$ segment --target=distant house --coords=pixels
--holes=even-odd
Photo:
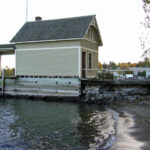
[[[126,79],[130,79],[133,78],[133,74],[127,74],[125,75]]]
[[[143,72],[145,71],[146,75],[146,77],[149,77],[150,75],[150,67],[130,67],[130,70],[133,71],[134,76],[138,76],[138,73]]]
[[[35,21],[30,22],[26,22],[23,26],[12,39],[10,42],[15,45],[16,69],[16,76],[42,76],[71,77],[88,78],[92,78],[96,76],[98,69],[98,47],[103,45],[99,29],[97,23],[95,14],[90,16],[87,16],[70,18],[51,20],[43,20],[38,16]]]
[[[118,79],[123,78],[123,75],[120,74],[116,72],[113,72],[113,77],[116,78],[120,78]]]

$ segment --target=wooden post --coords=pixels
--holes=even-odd
[[[2,95],[4,95],[4,91],[5,83],[5,76],[4,69],[2,69],[2,76],[1,74],[2,78]]]
[[[0,57],[0,75],[2,75],[1,70],[1,54]]]

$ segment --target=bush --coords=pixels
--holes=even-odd
[[[11,76],[15,76],[15,68],[9,68],[7,65],[5,69],[4,68],[4,73],[5,77]]]
[[[138,76],[141,76],[146,77],[146,71],[142,71],[144,72],[138,72]]]

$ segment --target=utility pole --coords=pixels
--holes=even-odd
[[[28,0],[26,0],[26,23],[28,20]]]

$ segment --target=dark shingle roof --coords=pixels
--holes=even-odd
[[[40,21],[28,22],[23,25],[23,26],[13,38],[10,42],[24,42],[31,41],[50,40],[70,39],[75,38],[84,38],[86,32],[92,20],[95,16],[96,15],[92,15],[90,16],[76,17],[72,18],[60,19],[52,20]]]

